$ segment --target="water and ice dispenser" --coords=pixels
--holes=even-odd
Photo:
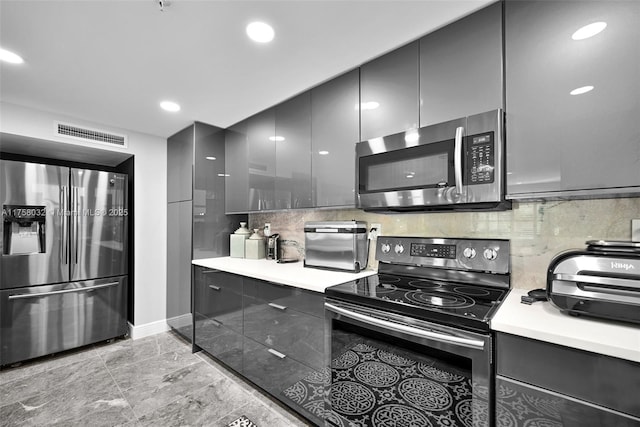
[[[45,206],[31,205],[3,205],[3,232],[2,255],[14,255],[38,253],[44,253],[46,248],[45,244],[46,234],[46,210]]]

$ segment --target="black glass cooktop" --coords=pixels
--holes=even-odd
[[[350,282],[327,288],[325,292],[327,296],[401,314],[421,319],[474,330],[488,331],[490,318],[509,290],[480,285],[434,280],[387,274],[378,274]]]

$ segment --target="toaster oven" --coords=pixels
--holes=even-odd
[[[589,241],[587,250],[572,250],[561,253],[554,258],[549,266],[547,278],[547,292],[550,302],[559,309],[570,314],[590,316],[640,324],[640,243],[627,242]]]
[[[360,221],[323,221],[321,222],[307,222],[304,229],[305,237],[305,255],[304,266],[309,267],[357,272],[366,268],[368,257],[368,243],[366,222]]]

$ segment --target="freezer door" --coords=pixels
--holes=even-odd
[[[127,175],[101,171],[71,169],[70,208],[72,212],[70,227],[70,245],[71,281],[115,276],[127,274],[127,218],[128,214],[127,195]]]
[[[4,290],[0,291],[0,365],[5,365],[105,340],[126,334],[128,330],[126,319],[126,296],[127,276],[55,285],[33,286],[19,289]]]
[[[0,259],[0,289],[6,289],[69,281],[68,248],[67,228],[68,224],[66,197],[68,193],[69,169],[56,166],[5,160],[0,160],[0,202],[2,206],[2,224],[0,231],[1,254]]]

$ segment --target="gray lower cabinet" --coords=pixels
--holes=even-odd
[[[640,364],[629,361],[502,333],[498,333],[496,339],[496,425],[527,426],[531,425],[596,427],[609,426],[623,427],[640,426],[640,401],[636,392],[640,389]]]
[[[243,336],[243,322],[242,299],[243,285],[241,277],[221,271],[194,266],[194,310],[195,344],[238,372],[242,372]]]
[[[518,1],[508,0],[505,4],[507,181],[507,196],[512,199],[620,196],[640,193],[640,56],[640,1]],[[607,24],[604,30],[588,38],[574,39],[575,32],[584,26],[599,22]]]
[[[317,425],[323,425],[324,403],[324,326],[323,295],[317,293],[206,268],[194,266],[195,344]]]

